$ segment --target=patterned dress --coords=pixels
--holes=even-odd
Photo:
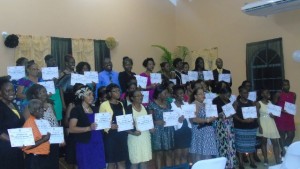
[[[155,125],[154,128],[155,128],[155,132],[151,134],[151,137],[152,149],[155,151],[170,150],[174,148],[174,128],[173,126],[169,127],[159,126],[161,125]],[[171,105],[169,104],[168,103],[167,108],[163,108],[158,105],[154,102],[151,102],[148,107],[149,110],[153,110],[153,119],[154,121],[159,120],[163,120],[163,112],[167,112],[171,111]]]
[[[191,142],[190,153],[195,154],[207,156],[216,156],[220,153],[218,153],[215,130],[212,125],[208,125],[200,127],[199,124],[193,124],[192,127],[192,140]],[[199,108],[199,112],[197,115],[198,118],[203,118],[203,120],[206,116],[205,111],[205,104],[201,104]]]
[[[235,138],[233,120],[232,118],[227,118],[225,119],[218,119],[216,123],[216,129],[218,148],[220,156],[225,157],[227,158],[226,167],[226,169],[233,168],[237,165],[236,151],[235,146]],[[223,112],[222,107],[223,106],[228,103],[224,103],[220,98],[221,97],[218,97],[213,100],[213,104],[217,105],[218,113],[219,113]]]

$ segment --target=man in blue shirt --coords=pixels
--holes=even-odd
[[[105,58],[104,61],[104,69],[103,71],[99,73],[99,83],[97,84],[95,94],[96,98],[98,98],[97,94],[98,88],[109,85],[110,83],[114,83],[120,86],[118,78],[119,73],[112,70],[113,66],[112,62],[111,62],[110,58]]]

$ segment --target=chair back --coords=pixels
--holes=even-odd
[[[195,163],[192,167],[192,169],[225,169],[227,159],[224,157],[220,157],[218,158],[203,160],[201,160]]]

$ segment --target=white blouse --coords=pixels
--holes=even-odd
[[[184,113],[182,109],[180,108],[182,107],[177,107],[175,103],[175,99],[171,104],[171,106],[172,108],[170,109],[178,113],[178,117],[182,116],[183,114],[184,116]],[[174,127],[175,130],[179,130],[183,125],[183,123],[177,122],[179,123],[175,126]],[[192,126],[189,119],[185,119],[187,120],[188,127],[191,128],[192,128]],[[186,102],[184,102],[183,101],[184,105],[188,105],[188,103]]]

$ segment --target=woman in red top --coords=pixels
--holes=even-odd
[[[290,103],[295,104],[296,100],[296,95],[294,92],[290,92],[290,85],[289,80],[284,79],[282,83],[282,91],[277,93],[276,94],[274,98],[274,103],[282,107],[282,111],[280,117],[275,118],[276,125],[280,135],[280,144],[282,151],[283,155],[285,154],[285,150],[284,147],[288,146],[292,143],[295,136],[295,128],[294,115],[288,114],[284,109],[285,102],[289,102]]]

